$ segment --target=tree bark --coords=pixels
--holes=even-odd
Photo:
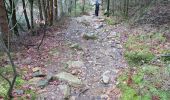
[[[50,7],[49,5],[50,9],[49,7],[50,11],[49,16],[50,26],[54,25],[53,24],[53,0],[48,1],[50,2]]]
[[[31,29],[30,23],[28,18],[26,9],[25,0],[22,0],[24,13],[25,18],[27,25],[28,30]]]
[[[42,0],[43,10],[44,14],[45,24],[47,24],[47,17],[48,19],[47,13],[46,0]]]
[[[14,34],[18,36],[19,36],[18,29],[18,27],[16,17],[16,12],[14,0],[9,0],[10,5],[11,9],[10,9],[12,13],[11,12],[12,16],[12,19],[9,20],[12,20],[12,29],[14,29]],[[1,1],[2,1],[3,0],[1,0]]]
[[[53,20],[58,20],[58,0],[54,0],[54,16]]]
[[[3,34],[2,35],[3,41],[4,39],[6,43],[7,42],[9,33],[8,30],[9,30],[8,23],[7,15],[5,5],[3,0],[0,0],[0,30]]]
[[[110,0],[108,0],[107,5],[107,17],[109,17],[110,13]]]
[[[85,10],[85,0],[82,0],[82,11],[84,14]]]
[[[34,28],[34,23],[33,10],[33,5],[34,1],[33,3],[34,0],[29,0],[30,4],[30,11],[31,23],[31,29],[32,35],[35,35],[33,30]]]
[[[38,0],[38,4],[39,10],[40,19],[42,22],[43,18],[42,9],[41,0]]]

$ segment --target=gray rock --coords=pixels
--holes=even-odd
[[[75,43],[71,45],[70,48],[78,50],[83,50],[82,47],[77,43]]]
[[[100,96],[102,100],[106,100],[110,97],[108,95],[104,94],[103,94]]]
[[[102,76],[102,80],[104,84],[108,84],[110,80],[110,71],[107,71],[103,73]]]
[[[99,29],[103,27],[103,24],[95,26],[95,29]]]
[[[22,61],[22,63],[27,64],[31,64],[32,63],[32,59],[29,57],[25,59]]]
[[[24,90],[14,90],[14,94],[15,93],[18,95],[23,95],[24,94]]]
[[[84,63],[81,61],[68,61],[67,64],[68,64],[68,68],[80,68],[84,67]]]
[[[48,85],[48,82],[50,82],[46,79],[38,81],[37,86],[41,88],[43,88]]]
[[[64,98],[64,99],[68,99],[69,98],[71,94],[71,90],[69,86],[67,85],[60,85],[58,86]]]
[[[31,76],[36,77],[45,77],[47,75],[45,74],[44,73],[40,71],[37,71],[32,73],[34,74]]]
[[[93,39],[92,40],[98,39],[97,38],[97,34],[93,33],[85,33],[84,35],[83,33],[83,38],[87,40]]]
[[[50,50],[49,53],[51,55],[55,56],[59,55],[60,52],[59,51],[57,48],[54,48]]]
[[[35,77],[31,79],[27,82],[31,85],[36,86],[37,84],[41,79],[40,77]]]
[[[81,87],[83,84],[83,82],[77,77],[69,73],[66,72],[62,72],[58,74],[54,76],[53,75],[53,79],[57,79],[62,80],[67,82],[72,86],[77,87]]]

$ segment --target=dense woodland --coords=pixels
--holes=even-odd
[[[117,56],[110,56],[114,59],[113,62],[107,59],[109,63],[116,63],[120,61],[127,63],[127,66],[122,68],[112,68],[116,70],[116,74],[108,76],[107,71],[101,75],[103,84],[109,87],[106,91],[99,94],[101,98],[106,98],[106,100],[169,100],[170,96],[170,0],[4,0],[0,0],[0,100],[53,100],[49,98],[39,99],[37,98],[42,94],[38,92],[43,88],[38,88],[42,87],[48,90],[47,84],[51,83],[56,86],[60,86],[63,80],[70,85],[65,87],[62,86],[61,90],[64,91],[62,97],[54,100],[64,100],[62,99],[74,100],[91,100],[91,98],[82,99],[80,95],[85,94],[87,98],[92,96],[93,92],[90,87],[85,89],[78,88],[78,95],[73,99],[72,96],[74,90],[73,86],[69,84],[70,80],[64,78],[61,82],[59,77],[56,74],[57,80],[54,79],[53,75],[44,75],[44,72],[39,70],[47,70],[45,63],[53,63],[49,60],[45,60],[50,57],[52,51],[52,60],[56,59],[54,56],[61,58],[64,56],[59,55],[57,49],[52,48],[61,43],[66,44],[59,48],[69,48],[67,51],[61,50],[61,52],[68,52],[73,53],[73,57],[79,55],[84,59],[87,50],[89,46],[89,53],[90,50],[98,52],[98,50],[94,49],[93,43],[99,44],[108,43],[113,39],[112,43],[118,45],[118,47],[113,46],[111,49],[115,49],[122,53],[121,57]],[[65,76],[71,74],[70,78],[78,79],[73,77],[83,73],[84,71],[80,69],[70,69],[65,67],[64,71],[69,72]],[[38,87],[32,86],[30,86],[31,82],[29,80],[34,79],[34,74],[36,78],[41,77],[40,84],[38,81]],[[94,15],[96,1],[100,3],[99,15],[98,17]],[[83,34],[83,36],[80,43],[76,41],[70,45],[69,42],[77,38],[79,33]],[[59,32],[66,29],[70,35],[62,36],[67,33]],[[76,65],[72,61],[71,65],[78,66],[82,64],[82,62],[76,63]],[[91,47],[86,44],[82,44],[87,41],[83,40],[84,39],[91,42],[86,42],[93,46]],[[116,76],[113,83],[110,81],[112,80],[110,76],[115,76]],[[32,59],[36,56],[43,61],[36,60]],[[110,37],[111,33],[116,33],[115,37]],[[56,68],[57,72],[63,71],[61,68]],[[28,64],[28,62],[39,63],[34,65]],[[106,47],[103,52],[107,54],[108,51]],[[91,64],[84,61],[84,66]],[[103,68],[106,69],[107,64],[104,63]],[[87,34],[89,31],[97,34]],[[87,28],[81,30],[82,25]],[[94,52],[88,55],[93,57]],[[61,60],[57,62],[62,62],[62,66],[65,66]],[[68,67],[70,63],[66,63],[66,66]],[[71,34],[73,29],[75,34]],[[67,43],[59,41],[61,39]],[[47,96],[52,95],[47,92]],[[57,32],[62,34],[55,35]],[[106,84],[111,84],[111,88],[109,86]],[[89,81],[88,77],[84,77],[87,78],[87,82]],[[29,58],[29,56],[33,56],[33,58]],[[79,25],[74,23],[79,22]],[[54,39],[59,39],[51,42]],[[71,47],[73,50],[69,51]],[[120,60],[116,60],[117,57]],[[115,99],[111,97],[117,97]]]

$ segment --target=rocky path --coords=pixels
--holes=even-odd
[[[123,68],[127,66],[124,61],[122,52],[123,52],[122,46],[120,40],[120,34],[114,31],[114,27],[105,24],[103,17],[96,17],[91,14],[90,15],[86,15],[79,17],[70,19],[69,23],[66,28],[62,32],[54,33],[56,40],[56,44],[61,44],[49,51],[53,60],[49,60],[46,65],[48,70],[48,76],[52,76],[53,80],[50,84],[40,91],[38,93],[41,95],[36,99],[41,100],[62,100],[66,98],[70,100],[117,100],[120,95],[120,90],[115,87],[117,83],[116,78],[119,72]]]

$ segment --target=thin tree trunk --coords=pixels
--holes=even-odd
[[[50,2],[50,11],[49,15],[50,25],[53,25],[53,0],[48,1]]]
[[[16,17],[16,12],[14,0],[9,0],[9,2],[11,7],[12,17],[11,21],[12,19],[12,29],[14,29],[14,33],[15,35],[19,36],[18,29],[17,25],[18,27]]]
[[[84,14],[85,10],[85,0],[82,0],[82,11]]]
[[[115,8],[115,2],[116,1],[112,0],[112,12],[113,16],[114,14],[115,10],[114,12]]]
[[[30,11],[31,23],[31,27],[32,35],[35,35],[33,30],[34,28],[34,23],[33,10],[33,5],[34,1],[33,3],[34,0],[30,0]]]
[[[109,9],[110,11],[110,0],[108,0],[107,5],[107,17],[109,17],[110,13]]]
[[[58,20],[58,0],[54,0],[54,18],[52,19],[57,20]]]
[[[39,9],[40,19],[42,22],[43,18],[42,9],[41,0],[38,0],[38,5]]]
[[[76,10],[77,6],[76,3],[77,5],[77,0],[75,0],[75,17],[76,15]]]
[[[25,0],[22,0],[24,13],[25,18],[27,25],[28,30],[31,29],[31,28],[27,14],[25,2]]]
[[[47,13],[47,12],[46,8],[47,10],[46,6],[46,2],[45,1],[47,0],[42,0],[43,8],[44,15],[45,23],[46,25],[47,23],[47,16],[48,18]]]

